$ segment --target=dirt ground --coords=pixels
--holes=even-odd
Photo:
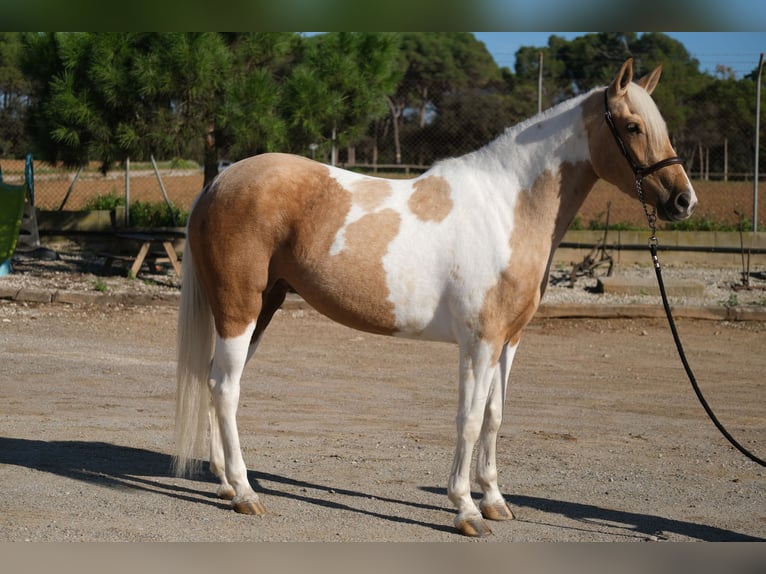
[[[244,454],[253,485],[263,496],[270,513],[264,517],[239,516],[216,498],[211,475],[180,479],[169,474],[173,427],[175,307],[38,305],[0,300],[0,541],[469,541],[452,531],[453,510],[446,496],[446,481],[453,454],[457,359],[456,347],[367,335],[340,326],[307,309],[280,310],[256,358],[245,370],[239,420]],[[536,319],[526,332],[512,373],[498,451],[501,486],[518,519],[493,525],[494,534],[485,541],[766,541],[766,471],[730,447],[706,417],[685,378],[665,321],[624,319],[596,320]],[[678,324],[691,364],[713,408],[738,440],[762,458],[766,455],[766,357],[766,324],[683,320]]]

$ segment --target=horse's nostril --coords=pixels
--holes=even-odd
[[[688,193],[680,193],[676,198],[675,202],[677,207],[681,210],[687,210],[691,203],[691,195]]]

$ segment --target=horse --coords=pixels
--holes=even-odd
[[[178,324],[175,471],[180,476],[200,466],[209,426],[209,467],[220,483],[216,493],[239,513],[264,515],[267,509],[248,481],[236,420],[242,372],[261,342],[266,328],[291,288],[318,312],[345,326],[375,334],[458,344],[459,399],[456,420],[457,441],[446,493],[458,511],[453,521],[458,533],[478,537],[492,533],[488,521],[507,521],[515,517],[498,486],[496,450],[510,370],[524,329],[535,313],[547,285],[552,255],[594,183],[601,178],[642,202],[646,211],[670,221],[689,218],[698,200],[680,159],[676,157],[663,119],[651,95],[661,76],[661,66],[634,82],[632,59],[627,59],[610,83],[561,103],[510,128],[481,148],[462,156],[439,161],[417,178],[395,180],[358,174],[296,155],[269,152],[236,162],[220,173],[196,199],[188,220]],[[471,459],[478,441],[475,478],[483,493],[478,508],[471,495]]]

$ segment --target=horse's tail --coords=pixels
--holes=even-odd
[[[208,385],[208,378],[214,351],[214,323],[209,303],[201,287],[194,265],[187,237],[182,260],[183,268],[177,334],[177,383],[175,433],[176,452],[173,462],[174,473],[178,476],[199,471],[208,424],[208,413],[210,402],[210,393]]]

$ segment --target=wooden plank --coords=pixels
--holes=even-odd
[[[131,276],[136,278],[139,271],[148,252],[151,245],[151,241],[144,241],[142,244],[138,254],[130,270]]]

